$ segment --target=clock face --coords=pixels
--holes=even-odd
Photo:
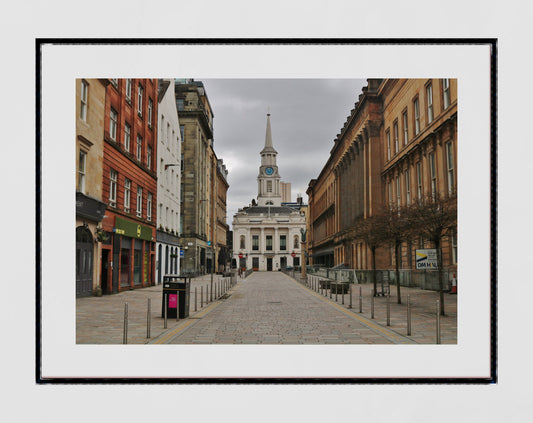
[[[268,175],[272,175],[273,173],[273,169],[272,167],[268,167],[265,169],[265,173]]]

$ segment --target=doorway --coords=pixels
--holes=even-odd
[[[287,258],[285,257],[281,257],[280,259],[280,263],[281,269],[286,269],[287,265]]]
[[[100,285],[102,292],[102,294],[107,294],[108,292],[108,281],[109,259],[109,254],[110,250],[106,249],[102,249],[102,253],[101,274],[101,278]]]
[[[267,258],[267,271],[272,271],[273,258],[272,260],[272,258]]]

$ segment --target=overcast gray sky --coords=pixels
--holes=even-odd
[[[296,201],[296,195],[300,192],[307,204],[306,190],[310,180],[317,177],[329,156],[335,138],[342,128],[367,80],[358,79],[202,79],[214,113],[214,131],[215,151],[219,159],[223,159],[229,171],[229,186],[227,200],[227,219],[230,226],[237,210],[249,204],[257,195],[257,179],[260,162],[260,153],[265,141],[267,111],[270,107],[273,144],[278,153],[277,162],[282,181],[292,183],[292,201]]]

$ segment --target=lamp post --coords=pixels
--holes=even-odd
[[[302,268],[301,275],[301,279],[306,279],[306,259],[305,254],[306,240],[306,236],[307,230],[302,228],[300,229],[301,235],[301,264]]]

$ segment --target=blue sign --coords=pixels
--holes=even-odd
[[[184,250],[180,250],[180,257],[184,257]]]
[[[207,241],[207,245],[210,246],[211,246],[211,241]]]

